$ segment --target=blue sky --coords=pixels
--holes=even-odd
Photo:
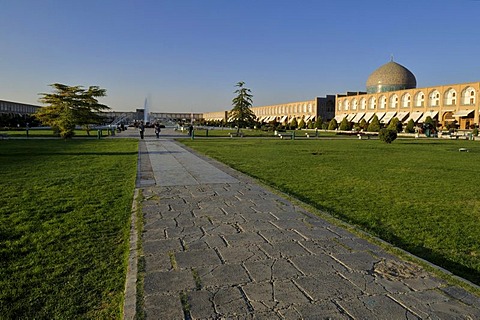
[[[243,80],[252,91],[254,106],[305,100],[324,95],[365,90],[365,82],[370,74],[394,55],[394,60],[408,68],[416,75],[418,87],[480,81],[480,0],[437,1],[417,0],[413,1],[281,0],[134,0],[55,1],[51,0],[0,0],[0,99],[34,104],[38,104],[39,93],[50,92],[49,84],[57,82],[69,85],[97,85],[107,90],[107,97],[100,99],[114,110],[131,110],[142,107],[145,97],[149,98],[151,112],[204,112],[230,109],[236,82]]]

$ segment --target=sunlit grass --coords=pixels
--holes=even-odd
[[[0,318],[16,319],[21,318],[69,319],[80,318],[116,318],[120,317],[126,268],[126,255],[128,247],[129,220],[136,174],[137,140],[0,140],[0,181],[1,185],[0,202]]]
[[[252,139],[213,139],[209,140],[183,140],[185,144],[204,153],[337,217],[354,224],[392,243],[480,285],[480,191],[478,180],[480,173],[480,143],[471,141],[410,140],[398,140],[389,145],[376,140],[337,139],[329,140],[300,140],[292,141]],[[458,152],[460,147],[467,147],[471,152]]]

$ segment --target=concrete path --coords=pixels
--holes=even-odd
[[[480,299],[460,288],[449,285],[418,267],[387,253],[383,249],[317,217],[257,184],[251,179],[223,165],[196,155],[165,136],[158,140],[148,135],[141,145],[138,184],[144,196],[142,204],[144,223],[142,238],[145,265],[143,310],[147,319],[480,319]]]

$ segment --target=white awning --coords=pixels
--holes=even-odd
[[[335,119],[337,122],[337,123],[342,121],[347,115],[348,114],[339,114],[341,115],[337,115],[336,114]]]
[[[265,121],[263,120],[267,117],[263,116],[259,118],[258,121],[260,122]]]
[[[380,112],[376,113],[378,120],[381,121],[385,115],[385,112]]]
[[[367,123],[370,122],[370,121],[373,117],[375,113],[371,112],[367,112],[364,117],[364,118]]]
[[[411,118],[416,124],[422,115],[424,113],[422,112],[412,112],[409,117],[405,122],[406,123],[408,123],[410,120]]]
[[[388,124],[391,120],[396,114],[396,110],[395,112],[387,112],[383,118],[380,122],[383,123]]]
[[[438,115],[438,111],[427,111],[429,112],[425,112],[421,118],[421,119],[418,120],[419,123],[424,123],[427,117],[429,116],[433,119]]]
[[[409,115],[409,112],[399,112],[396,116],[396,117],[400,122],[404,122],[402,121],[406,119],[405,118]]]
[[[475,110],[460,110],[456,111],[453,115],[453,117],[469,117],[467,116]]]
[[[354,118],[352,118],[351,122],[358,123],[359,123],[364,116],[365,114],[364,112],[360,112],[356,114]]]
[[[287,116],[283,116],[279,121],[279,123],[281,123],[285,122],[285,120],[289,117]]]
[[[316,116],[312,115],[308,115],[305,119],[305,121],[307,121],[311,120]]]
[[[353,119],[354,117],[355,119],[356,114],[354,113],[349,114],[347,115],[347,119],[350,123]]]

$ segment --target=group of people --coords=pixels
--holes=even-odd
[[[140,138],[143,139],[144,139],[145,127],[145,125],[143,121],[142,120],[138,126],[138,127],[140,134]],[[159,137],[161,130],[160,125],[159,123],[155,123],[154,126],[154,131],[157,139]]]

